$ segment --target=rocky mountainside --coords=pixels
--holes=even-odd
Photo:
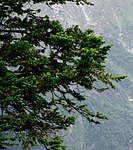
[[[38,8],[42,8],[41,15],[48,15],[51,19],[56,20],[60,20],[65,28],[69,27],[73,25],[78,25],[84,30],[90,28],[94,30],[95,34],[103,36],[106,42],[113,45],[112,49],[109,53],[107,59],[106,64],[108,72],[110,72],[116,75],[129,75],[126,79],[120,83],[116,84],[116,90],[109,90],[102,93],[98,93],[94,91],[86,91],[87,102],[90,110],[94,111],[98,111],[108,116],[109,120],[107,121],[102,121],[102,124],[100,125],[89,124],[85,119],[80,116],[78,116],[77,122],[76,126],[71,126],[69,130],[65,133],[62,133],[65,143],[68,147],[68,150],[133,150],[133,12],[133,0],[103,0],[97,1],[93,0],[94,6],[78,5],[67,3],[67,5],[55,5],[51,7],[44,5],[32,5],[32,7]]]
[[[83,30],[89,28],[93,29],[97,35],[104,36],[106,42],[113,45],[112,50],[109,52],[106,64],[108,71],[116,75],[129,75],[125,80],[118,84],[116,84],[116,90],[110,90],[102,93],[90,92],[89,91],[86,93],[88,100],[88,107],[94,111],[98,111],[103,113],[109,117],[109,121],[103,121],[101,125],[88,124],[87,121],[80,117],[78,117],[77,123],[76,127],[71,127],[64,138],[68,146],[68,150],[133,150],[133,70],[133,22],[133,1],[131,0],[122,1],[112,0],[102,0],[100,1],[94,1],[95,6],[87,6],[83,5],[77,6],[70,3],[64,6],[60,5],[53,6],[52,9],[45,6],[40,5],[43,9],[42,14],[43,15],[47,14],[51,16],[51,19],[57,19],[61,21],[65,28],[74,25],[79,25]]]

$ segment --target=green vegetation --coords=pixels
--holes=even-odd
[[[24,149],[42,144],[49,150],[61,150],[66,149],[66,146],[62,146],[62,140],[58,133],[62,130],[67,130],[67,128],[75,123],[75,118],[71,112],[77,112],[87,119],[89,122],[93,122],[96,124],[100,124],[100,119],[108,119],[107,117],[98,112],[94,112],[88,109],[84,102],[86,98],[82,92],[84,89],[89,90],[95,90],[99,92],[103,91],[109,88],[109,87],[114,88],[113,81],[117,82],[126,77],[120,76],[115,77],[111,74],[105,72],[105,61],[107,54],[111,47],[110,45],[104,45],[103,37],[95,36],[92,30],[82,31],[78,26],[74,26],[65,30],[64,30],[59,21],[51,21],[48,16],[43,17],[39,16],[40,9],[34,10],[28,6],[31,1],[24,1],[26,0],[18,1],[13,0],[6,1],[2,0],[0,6],[0,55],[0,102],[1,106],[0,123],[0,136],[1,134],[0,149],[11,145],[21,143]],[[58,3],[62,4],[67,1],[50,1],[34,0],[31,2],[37,3],[46,2],[47,5],[58,4]],[[92,3],[84,1],[87,5]],[[72,1],[78,3],[79,5],[80,1]]]

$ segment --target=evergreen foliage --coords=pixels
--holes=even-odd
[[[62,129],[66,129],[71,125],[75,123],[75,117],[71,115],[71,112],[76,111],[86,118],[89,122],[100,123],[99,119],[109,119],[98,112],[96,113],[89,111],[83,103],[86,98],[81,91],[84,89],[102,91],[110,87],[114,88],[113,80],[117,82],[126,77],[123,76],[115,77],[111,74],[105,72],[105,62],[106,56],[111,47],[110,45],[105,45],[102,37],[95,36],[92,30],[88,30],[84,31],[80,30],[78,26],[74,26],[65,30],[64,30],[59,21],[51,21],[48,16],[43,17],[39,16],[40,9],[34,10],[28,6],[31,2],[36,3],[46,2],[47,5],[56,4],[63,4],[67,1],[58,1],[32,0],[27,1],[23,0],[19,1],[11,0],[6,1],[2,0],[0,6],[0,84],[0,102],[1,106],[0,123],[0,133],[1,137],[0,147],[3,148],[9,145],[15,144],[19,141],[26,150],[30,146],[35,146],[39,144],[44,144],[45,148],[51,150],[62,150],[67,148],[62,145],[62,141],[58,133]],[[97,87],[95,83],[101,83],[101,85]],[[80,1],[72,1],[73,2],[80,3]],[[84,3],[89,4],[91,3],[84,1]]]

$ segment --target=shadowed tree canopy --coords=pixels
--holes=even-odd
[[[70,113],[74,111],[77,112],[87,119],[89,122],[100,123],[98,119],[107,119],[107,117],[97,112],[92,112],[87,109],[83,102],[87,99],[82,92],[84,90],[93,90],[101,91],[109,88],[110,87],[114,88],[113,81],[119,81],[124,78],[124,76],[116,77],[105,71],[105,62],[106,56],[111,47],[110,45],[105,45],[102,37],[94,35],[93,31],[89,29],[83,32],[78,26],[73,26],[64,30],[59,21],[50,20],[48,16],[43,17],[39,16],[40,9],[34,10],[30,7],[29,3],[39,3],[44,2],[48,5],[57,4],[65,4],[67,0],[31,0],[1,0],[0,3],[0,133],[1,137],[0,146],[2,148],[15,143],[14,141],[21,143],[24,149],[28,149],[29,145],[34,146],[40,144],[45,145],[46,149],[53,150],[62,150],[67,147],[63,146],[58,132],[63,129],[67,129],[70,125],[75,123],[75,117]],[[71,0],[70,1],[78,4],[82,1],[76,0],[77,1]],[[83,3],[92,5],[92,3],[85,1],[81,2]],[[95,86],[100,84],[100,86]]]

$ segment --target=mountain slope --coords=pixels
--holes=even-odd
[[[65,27],[70,26],[74,24],[78,24],[82,29],[92,28],[96,34],[104,36],[107,43],[113,44],[113,49],[109,52],[106,64],[108,71],[116,75],[129,75],[125,80],[118,84],[116,84],[116,90],[110,90],[99,94],[95,92],[87,92],[88,96],[88,104],[90,109],[94,111],[98,111],[103,113],[109,117],[109,121],[103,121],[103,125],[98,125],[88,124],[84,119],[80,117],[78,118],[76,127],[71,127],[69,131],[68,136],[64,137],[68,146],[70,150],[129,150],[133,150],[133,94],[133,45],[133,22],[132,24],[133,16],[132,12],[133,10],[133,1],[131,0],[124,1],[111,0],[103,0],[99,2],[94,1],[95,5],[94,7],[82,6],[77,6],[69,4],[66,6],[54,6],[52,10],[50,9],[44,13],[51,12],[51,19],[59,19]]]

